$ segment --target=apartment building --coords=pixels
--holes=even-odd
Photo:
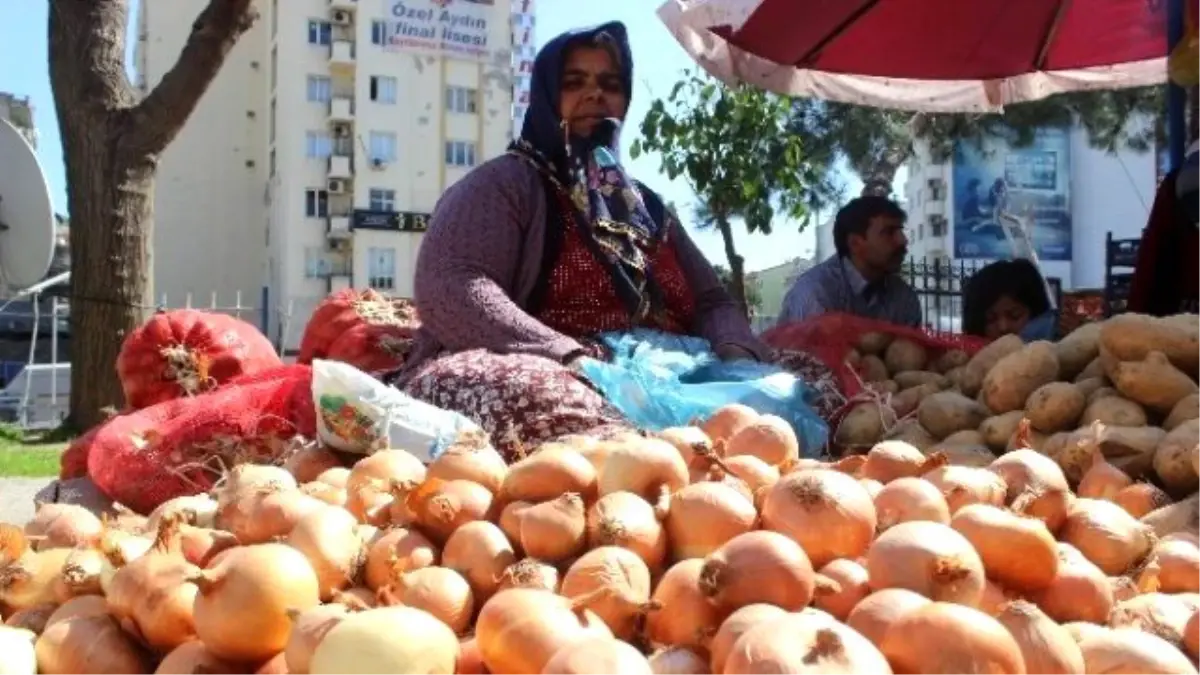
[[[173,303],[190,294],[207,302],[215,295],[218,306],[254,306],[261,326],[288,351],[295,349],[312,309],[329,291],[369,287],[398,296],[412,296],[413,268],[429,217],[441,193],[482,161],[504,152],[521,109],[520,45],[532,43],[532,3],[506,0],[260,0],[261,19],[240,41],[179,137],[164,155],[156,192],[155,287]],[[195,17],[208,0],[142,0],[136,61],[142,87],[151,88],[175,61]]]
[[[37,135],[34,114],[34,108],[28,97],[19,98],[9,92],[0,92],[0,118],[10,123],[23,135],[31,147],[37,149]]]

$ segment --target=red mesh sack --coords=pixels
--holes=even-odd
[[[329,351],[334,342],[359,324],[406,327],[411,331],[415,331],[418,321],[415,309],[409,301],[387,297],[373,290],[344,289],[325,298],[314,311],[303,333],[298,359],[298,363],[308,363],[317,358],[329,358]]]
[[[285,454],[297,429],[292,420],[305,380],[299,376],[226,387],[197,396],[172,400],[115,418],[101,426],[88,451],[88,474],[96,485],[109,497],[140,513],[147,513],[169,498],[206,492],[227,469],[242,462],[273,463]],[[310,393],[308,407],[312,407]]]
[[[974,337],[908,327],[842,313],[828,313],[809,319],[777,326],[760,336],[767,344],[776,349],[802,351],[817,357],[835,373],[841,392],[847,400],[852,399],[861,392],[863,382],[857,370],[847,359],[858,344],[861,336],[868,333],[881,333],[909,340],[926,347],[931,359],[950,349],[961,349],[971,356],[986,344],[986,340]]]
[[[129,410],[136,410],[175,398],[203,393],[238,376],[278,366],[282,363],[272,344],[255,326],[228,315],[184,309],[157,314],[130,334],[123,343],[117,361],[117,370]]]
[[[412,347],[416,328],[416,321],[410,324],[398,325],[384,325],[365,323],[360,323],[344,333],[331,344],[325,358],[347,363],[366,373],[395,370],[401,367]]]
[[[241,376],[232,380],[223,387],[250,386],[265,383],[274,383],[282,387],[290,387],[290,397],[284,407],[288,421],[294,426],[296,434],[310,438],[316,438],[316,411],[312,393],[312,384],[313,378],[311,366],[304,364],[285,364],[266,370]]]
[[[68,480],[87,476],[88,452],[100,427],[96,427],[72,441],[60,457],[60,467],[59,480]]]

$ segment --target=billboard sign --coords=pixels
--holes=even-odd
[[[1040,261],[1070,261],[1072,257],[1072,221],[1070,205],[1070,140],[1067,128],[1054,127],[1037,130],[1033,144],[1026,147],[1013,147],[1003,138],[986,139],[981,148],[972,143],[958,142],[954,149],[953,179],[954,201],[953,228],[954,256],[960,259],[1003,259],[1024,255],[1019,249],[1029,241]],[[997,218],[998,212],[1013,214],[1017,219]]]
[[[386,48],[398,51],[422,51],[437,55],[485,61],[492,57],[495,47],[490,42],[493,21],[496,21],[494,0],[385,0]],[[499,18],[507,21],[507,15]]]

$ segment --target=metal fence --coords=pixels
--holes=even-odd
[[[0,421],[32,429],[56,427],[66,416],[69,403],[71,336],[69,321],[70,301],[55,294],[49,288],[29,293],[26,297],[0,300]],[[176,303],[164,294],[156,304],[159,309],[191,308],[224,313],[258,324],[261,316],[257,308],[244,304],[242,295],[238,292],[231,303],[215,294],[200,297],[189,294]]]

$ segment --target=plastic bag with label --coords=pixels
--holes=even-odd
[[[320,439],[334,449],[368,455],[385,442],[387,447],[406,450],[428,464],[464,433],[482,433],[482,428],[461,414],[439,408],[411,397],[346,363],[318,359],[313,361],[313,402],[317,411],[317,431]]]

